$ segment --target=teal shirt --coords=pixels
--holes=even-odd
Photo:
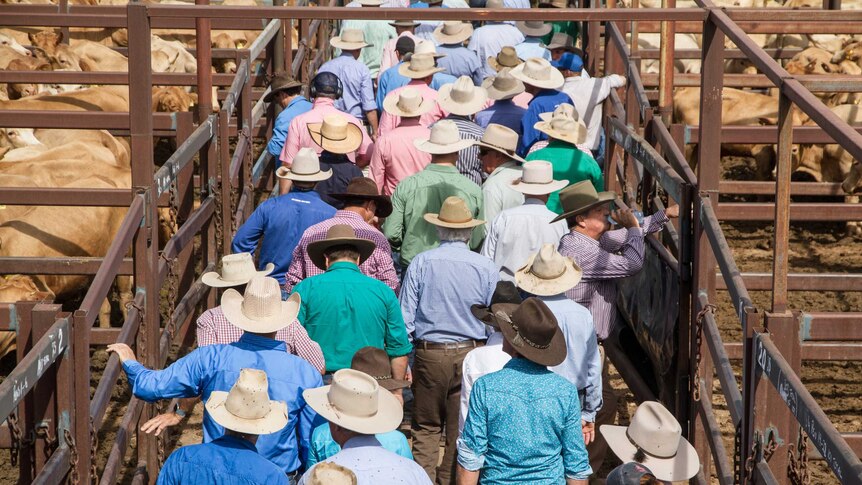
[[[327,373],[349,367],[353,356],[360,348],[371,346],[384,349],[390,357],[405,356],[413,349],[408,339],[398,299],[392,289],[376,279],[363,275],[356,264],[348,262],[335,262],[325,273],[305,279],[294,287],[294,293],[300,293],[302,304],[297,318],[306,329],[310,338],[320,345],[325,358]]]
[[[551,21],[552,30],[542,38],[542,42],[546,45],[551,42],[553,35],[560,32],[570,35],[577,41],[579,33],[579,22],[575,21]]]
[[[542,160],[549,161],[553,167],[553,176],[555,180],[568,180],[569,185],[585,180],[590,180],[595,188],[599,192],[604,190],[604,181],[602,171],[597,162],[591,157],[573,145],[559,140],[551,140],[546,147],[531,153],[527,156],[525,160]],[[548,209],[558,214],[562,214],[563,210],[559,198],[559,191],[552,193],[547,203]]]
[[[317,463],[323,461],[341,451],[341,447],[333,440],[328,421],[314,429],[311,439],[309,453],[306,463],[306,470],[308,470]],[[390,451],[410,460],[414,460],[411,452],[409,444],[404,434],[398,430],[394,430],[386,433],[376,434],[375,437],[386,450]]]

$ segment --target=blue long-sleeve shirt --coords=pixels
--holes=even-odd
[[[343,87],[343,94],[335,103],[336,108],[344,112],[348,113],[361,120],[366,120],[366,112],[376,109],[371,73],[365,63],[353,58],[352,54],[344,52],[339,56],[335,57],[321,66],[317,72],[331,72],[341,79]]]
[[[285,472],[273,463],[259,455],[256,448],[251,442],[232,436],[223,436],[211,442],[181,447],[171,454],[158,475],[157,485],[289,485]]]
[[[538,93],[530,102],[521,122],[522,132],[518,145],[518,154],[525,157],[531,147],[536,141],[548,139],[547,135],[536,130],[533,126],[540,120],[539,115],[542,113],[553,112],[558,105],[564,103],[572,103],[571,98],[563,92],[550,89],[544,89]]]
[[[313,104],[308,100],[301,96],[297,96],[278,115],[273,126],[272,137],[267,145],[267,151],[275,157],[276,166],[280,165],[279,158],[285,142],[290,122],[297,116],[311,110]]]
[[[274,262],[275,268],[270,276],[277,279],[280,285],[284,285],[286,273],[292,260],[293,249],[298,243],[305,229],[311,226],[334,216],[336,209],[322,201],[317,191],[301,191],[294,188],[287,194],[269,199],[256,208],[248,219],[237,231],[232,242],[231,249],[232,253],[245,252],[255,253],[259,242],[263,238],[258,264],[260,270],[264,269],[267,263]]]
[[[384,111],[383,106],[383,101],[388,93],[400,87],[407,85],[411,80],[398,72],[398,67],[404,62],[400,62],[381,73],[378,79],[378,88],[376,96],[376,103],[381,113]],[[432,81],[429,85],[432,89],[439,90],[441,86],[455,82],[457,78],[447,73],[439,72],[433,75]]]
[[[270,399],[287,402],[288,423],[281,431],[259,437],[256,446],[261,455],[276,464],[286,473],[299,469],[307,457],[312,428],[322,421],[302,397],[303,390],[322,386],[322,379],[319,372],[306,361],[287,352],[285,343],[245,332],[238,342],[227,345],[213,345],[198,348],[163,370],[150,370],[137,361],[129,360],[123,363],[133,394],[140,399],[149,402],[165,399],[201,396],[205,403],[213,391],[229,391],[238,378],[242,368],[252,368],[265,371],[268,378]],[[224,428],[216,423],[205,410],[203,419],[204,442],[207,443],[224,435]]]

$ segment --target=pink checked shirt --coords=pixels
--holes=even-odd
[[[420,124],[420,120],[416,118],[404,118],[398,126],[388,133],[380,137],[375,144],[370,164],[370,173],[378,188],[383,195],[391,196],[399,182],[405,178],[418,172],[425,168],[431,161],[431,155],[417,149],[413,143],[415,139],[430,138],[430,129]]]
[[[406,31],[401,33],[398,37],[391,39],[384,44],[380,63],[379,74],[381,74],[391,67],[397,65],[400,61],[396,52],[396,44],[399,38],[405,36],[415,40],[415,41],[420,39],[408,31]]]
[[[370,257],[360,265],[360,269],[363,274],[381,281],[398,293],[399,283],[391,255],[391,248],[385,236],[378,230],[363,220],[359,214],[351,211],[339,210],[332,219],[325,220],[306,229],[293,252],[293,258],[285,279],[285,289],[289,292],[303,279],[324,273],[324,271],[315,266],[308,256],[307,247],[309,243],[325,239],[328,229],[337,224],[348,224],[356,233],[357,237],[371,240],[376,244],[376,248]]]
[[[196,321],[196,333],[197,343],[199,347],[218,344],[229,344],[239,341],[244,331],[230,323],[225,316],[220,305],[204,312]],[[307,361],[323,374],[325,370],[325,363],[323,354],[319,345],[311,340],[303,326],[296,319],[286,327],[277,332],[275,339],[285,343],[289,352]]]
[[[326,115],[336,113],[344,117],[351,123],[360,127],[363,137],[362,142],[357,152],[362,159],[367,159],[372,142],[366,130],[356,118],[349,114],[338,110],[334,105],[334,99],[323,97],[314,98],[312,110],[294,117],[289,126],[286,140],[280,156],[281,162],[289,167],[300,148],[307,147],[313,148],[319,154],[324,150],[312,140],[307,128],[308,124],[315,123],[321,123]],[[355,163],[357,158],[354,153],[349,153],[348,158]]]
[[[426,127],[429,127],[435,122],[447,115],[436,103],[438,92],[422,81],[416,80],[411,80],[408,84],[390,92],[387,96],[396,95],[401,91],[409,87],[417,90],[424,99],[434,102],[434,107],[429,111],[420,117],[420,124]],[[379,125],[379,132],[382,136],[391,131],[400,124],[400,117],[384,111],[381,117]]]

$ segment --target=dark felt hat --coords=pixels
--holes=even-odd
[[[491,326],[496,326],[496,321],[493,317],[494,310],[501,310],[507,313],[512,313],[522,301],[520,293],[514,283],[510,281],[499,281],[492,295],[489,306],[484,306],[476,304],[471,306],[471,313],[479,320]]]
[[[390,391],[405,388],[410,386],[410,382],[405,380],[398,379],[394,379],[391,374],[391,365],[389,357],[384,350],[372,346],[368,346],[360,349],[355,353],[352,359],[350,368],[356,370],[363,372],[373,377],[378,383],[382,387]]]
[[[537,298],[532,297],[525,300],[510,314],[500,309],[495,309],[493,316],[505,339],[521,356],[535,363],[545,366],[554,366],[560,364],[566,358],[567,352],[565,340],[556,318],[546,304]]]
[[[371,179],[367,177],[356,177],[351,180],[343,193],[330,194],[330,197],[340,200],[358,199],[375,201],[377,206],[375,213],[377,217],[384,218],[388,216],[392,213],[392,204],[389,196],[380,195],[376,183]]]
[[[274,76],[270,84],[271,91],[264,97],[264,102],[271,102],[273,97],[280,91],[300,86],[302,86],[301,82],[296,80],[291,76],[285,73],[281,73]]]

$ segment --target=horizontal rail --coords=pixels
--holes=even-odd
[[[157,172],[154,177],[156,188],[156,196],[159,196],[168,190],[180,172],[193,158],[201,148],[215,136],[215,123],[216,115],[209,115],[207,120],[200,124],[195,130],[169,158]]]
[[[738,320],[742,323],[744,318],[743,312],[745,307],[752,306],[752,302],[740,271],[733,258],[731,249],[725,237],[708,196],[701,195],[701,210],[700,217],[706,235],[723,276],[731,297]]]
[[[813,92],[830,92],[834,93],[843,92],[856,92],[862,90],[862,76],[850,75],[832,75],[800,75],[796,77],[804,87]],[[741,88],[745,87],[760,88],[774,88],[775,84],[767,77],[761,74],[744,74],[724,73],[723,78],[723,87]],[[701,74],[674,73],[674,87],[700,87]],[[645,87],[658,87],[659,79],[659,73],[641,73]],[[639,56],[643,51],[638,51]]]
[[[790,203],[790,221],[831,221],[835,222],[846,221],[862,221],[862,204],[834,203]],[[718,207],[718,217],[724,221],[773,221],[775,217],[775,204],[771,202],[757,203],[729,203],[721,202]]]
[[[774,195],[776,191],[776,183],[773,181],[719,181],[719,193],[724,194]],[[804,182],[792,181],[790,188],[792,196],[842,196],[846,195],[841,187],[841,183],[834,182]]]
[[[77,129],[122,130],[128,131],[130,127],[129,112],[110,112],[62,110],[13,110],[0,110],[0,126],[11,128],[44,128],[67,129],[72,125]],[[153,113],[153,127],[157,130],[176,130],[176,118],[173,113]]]
[[[0,83],[37,83],[117,85],[129,85],[129,72],[114,71],[12,71],[0,70]],[[193,86],[197,86],[197,78],[195,73],[163,72],[152,72],[152,85]],[[217,87],[225,87],[230,86],[235,76],[234,74],[218,73],[212,73],[212,84]],[[262,84],[264,78],[253,76],[253,85]]]
[[[778,142],[778,126],[723,126],[721,132],[721,143],[756,143],[773,144]],[[837,143],[834,138],[818,126],[793,126],[793,143],[806,144],[820,143],[833,144]],[[699,143],[699,126],[686,126],[686,143]],[[862,126],[851,127],[855,132],[862,133]]]
[[[792,273],[787,275],[788,290],[795,291],[862,291],[862,274],[840,273]],[[744,283],[749,290],[756,291],[772,291],[772,273],[743,273],[742,278]],[[727,289],[720,274],[718,274],[716,288],[721,289]]]
[[[11,257],[0,257],[0,265],[7,274],[46,275],[91,275],[96,274],[104,259],[100,257],[66,257],[60,258],[38,257]],[[133,262],[131,258],[124,258],[118,268],[117,275],[133,275]]]
[[[801,360],[806,361],[841,362],[848,361],[862,361],[862,343],[858,342],[851,342],[833,341],[827,342],[819,341],[817,342],[803,342],[801,346]],[[726,343],[725,347],[728,357],[732,360],[737,360],[742,359],[742,343]]]
[[[851,340],[862,340],[862,313],[858,312],[802,312],[802,326],[800,330],[800,337],[805,341]]]
[[[46,206],[80,206],[103,207],[128,207],[132,202],[135,196],[133,192],[129,189],[72,188],[56,187],[4,187],[0,194],[0,204],[11,205]]]

